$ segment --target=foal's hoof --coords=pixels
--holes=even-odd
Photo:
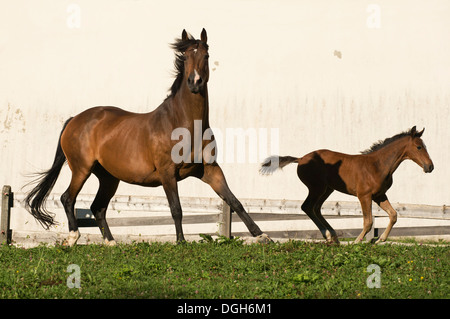
[[[333,240],[327,240],[326,243],[328,246],[339,246],[340,244],[339,240],[337,239],[331,239]]]
[[[256,237],[257,241],[257,243],[260,243],[265,244],[273,242],[273,240],[266,234],[264,233]]]
[[[373,237],[375,238],[372,238],[370,242],[373,244],[381,244],[385,242],[387,240],[385,239],[379,238]]]
[[[110,246],[108,247],[116,246],[117,244],[115,240],[114,239],[112,240],[104,239],[104,242],[105,246]]]
[[[69,236],[64,240],[62,245],[64,246],[73,247],[77,242],[80,237],[80,234],[78,230],[76,231],[71,231],[69,232]]]

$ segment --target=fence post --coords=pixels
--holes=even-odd
[[[9,245],[11,242],[12,236],[12,232],[10,228],[10,219],[11,207],[13,207],[13,193],[11,190],[11,186],[7,185],[4,185],[2,191],[2,198],[0,224],[0,244],[5,243]]]
[[[224,236],[228,238],[232,238],[231,233],[232,211],[229,205],[224,201],[223,202],[223,206],[222,211],[219,215],[219,222],[218,220],[219,226],[219,236]]]

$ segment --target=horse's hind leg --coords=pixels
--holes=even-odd
[[[72,178],[69,186],[67,190],[63,193],[61,197],[61,201],[64,207],[68,220],[69,235],[65,243],[69,246],[75,245],[80,236],[74,209],[77,196],[85,182],[89,176],[91,172],[83,172],[80,170],[72,172]]]
[[[334,190],[331,188],[327,187],[325,191],[319,198],[314,206],[314,212],[316,217],[321,224],[327,229],[325,232],[325,236],[324,236],[327,240],[327,242],[340,244],[339,243],[339,242],[337,234],[330,224],[326,221],[321,212],[321,208],[323,204],[326,200],[331,194]]]
[[[243,206],[230,190],[228,186],[222,170],[217,164],[212,164],[208,165],[205,165],[203,175],[201,178],[205,183],[209,184],[212,188],[230,207],[234,212],[236,212],[241,219],[247,227],[250,232],[252,236],[257,237],[260,242],[266,242],[271,240],[267,235],[262,232],[245,210]]]
[[[326,173],[323,168],[321,158],[313,160],[305,157],[302,163],[297,166],[297,174],[300,180],[308,187],[309,193],[301,207],[303,211],[307,214],[319,229],[325,239],[329,242],[334,242],[339,243],[336,232],[334,230],[323,217],[321,213],[321,206],[334,190],[326,185]]]
[[[310,218],[319,229],[323,237],[328,241],[332,241],[332,234],[329,229],[333,230],[330,225],[324,220],[321,214],[317,214],[317,207],[320,209],[323,202],[320,202],[321,198],[325,191],[324,188],[319,189],[310,187],[309,189],[309,193],[307,197],[301,207],[302,209]],[[334,229],[333,232],[335,234]]]
[[[91,210],[95,217],[97,223],[104,239],[106,245],[111,246],[116,244],[116,243],[111,233],[108,225],[106,219],[106,213],[108,205],[111,199],[114,195],[117,189],[119,182],[119,180],[113,176],[108,172],[99,164],[97,164],[92,172],[99,178],[99,188],[95,198],[91,206]]]

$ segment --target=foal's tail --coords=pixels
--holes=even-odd
[[[266,175],[272,174],[275,170],[280,169],[281,169],[287,165],[296,162],[298,162],[298,158],[289,156],[284,156],[280,157],[275,155],[276,156],[271,156],[265,159],[264,163],[261,165],[260,172],[261,174]]]
[[[58,177],[62,167],[66,160],[66,158],[61,147],[61,136],[68,123],[73,118],[69,118],[65,123],[61,132],[58,142],[58,144],[54,160],[52,167],[49,170],[35,174],[40,176],[29,184],[39,183],[29,192],[25,199],[25,207],[38,221],[44,228],[49,229],[49,227],[56,224],[54,220],[54,214],[53,214],[46,210],[45,206],[46,200],[50,193]]]

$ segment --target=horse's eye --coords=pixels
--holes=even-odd
[[[422,146],[417,146],[417,149],[420,150],[422,149]]]

